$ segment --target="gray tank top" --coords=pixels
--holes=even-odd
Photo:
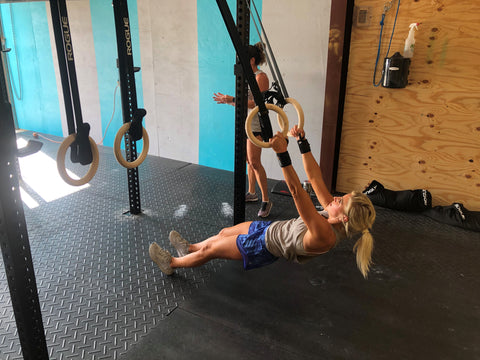
[[[308,229],[300,216],[299,218],[282,221],[274,221],[268,228],[265,235],[265,241],[267,249],[275,256],[299,263],[304,263],[319,255],[306,252],[303,245],[303,238]],[[336,236],[336,242],[338,242],[342,236],[332,225],[332,229]]]
[[[252,132],[261,132],[261,130],[259,118],[258,113],[253,117],[251,125]],[[250,87],[248,87],[248,100],[254,100],[253,95],[253,94],[250,89]],[[259,74],[264,73],[262,70],[258,70],[258,71],[254,73],[255,77]],[[249,108],[248,111],[248,115],[253,110]]]

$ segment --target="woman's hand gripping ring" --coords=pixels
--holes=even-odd
[[[245,130],[248,137],[254,144],[260,147],[267,148],[271,147],[271,143],[262,141],[256,138],[253,133],[251,127],[252,120],[255,115],[260,111],[257,105],[250,113],[247,118],[245,124]],[[288,133],[289,125],[287,116],[281,108],[275,105],[267,103],[266,106],[268,110],[271,110],[277,112],[277,120],[279,124],[282,133],[286,138]]]
[[[63,180],[68,184],[74,186],[80,186],[85,184],[89,182],[94,176],[98,168],[99,160],[99,155],[98,148],[94,140],[89,136],[89,140],[91,147],[93,158],[92,162],[85,176],[79,179],[74,179],[69,176],[66,170],[65,165],[65,158],[67,150],[76,139],[76,134],[70,134],[61,144],[58,150],[57,155],[57,168],[60,175]]]
[[[130,169],[138,167],[145,159],[148,153],[149,147],[149,139],[148,134],[144,127],[142,127],[143,148],[141,153],[135,161],[129,162],[123,157],[121,150],[121,140],[125,134],[130,128],[131,122],[128,122],[123,124],[118,131],[114,141],[114,154],[118,162],[125,168]]]

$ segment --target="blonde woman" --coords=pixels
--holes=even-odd
[[[340,197],[332,197],[322,179],[321,171],[311,152],[308,142],[304,137],[304,131],[295,127],[290,131],[297,139],[306,172],[319,201],[324,208],[322,212],[317,211],[309,196],[303,188],[290,160],[286,139],[278,132],[270,141],[273,149],[276,153],[286,181],[293,198],[300,217],[283,221],[261,221],[247,222],[223,229],[218,234],[198,243],[189,243],[173,230],[170,234],[170,242],[177,249],[178,257],[172,257],[168,251],[159,247],[156,243],[150,245],[149,253],[152,259],[166,275],[171,275],[175,268],[195,267],[217,258],[236,260],[242,260],[246,270],[270,264],[280,258],[302,263],[327,252],[335,246],[338,241],[345,237],[360,235],[354,246],[357,265],[362,274],[366,279],[370,266],[373,247],[373,238],[370,231],[375,219],[375,210],[367,196],[358,192],[353,192]]]

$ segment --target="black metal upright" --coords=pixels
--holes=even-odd
[[[74,109],[72,99],[72,91],[70,86],[70,82],[68,74],[68,69],[67,60],[65,56],[66,51],[65,51],[62,27],[62,23],[58,1],[50,0],[50,6],[54,36],[56,46],[59,69],[62,85],[62,91],[63,95],[67,121],[68,133],[71,134],[75,133],[75,120]]]
[[[131,128],[125,135],[125,140],[126,160],[130,162],[137,159],[136,140],[139,140],[138,136],[134,138],[132,132],[135,118],[146,114],[139,111],[137,107],[137,98],[134,72],[132,44],[130,18],[129,20],[127,0],[113,0],[113,5],[116,33],[117,40],[118,60],[119,75],[124,123],[132,122]],[[141,214],[140,192],[138,168],[127,169],[128,177],[129,196],[130,204],[130,214]],[[141,128],[134,131],[141,136]],[[137,120],[134,125],[138,125]]]
[[[268,110],[265,104],[265,100],[263,95],[260,91],[250,64],[247,48],[249,39],[247,38],[242,40],[239,34],[239,31],[246,32],[248,37],[249,32],[250,14],[247,4],[244,0],[237,0],[237,18],[241,15],[241,21],[249,25],[243,28],[243,24],[237,23],[237,28],[236,26],[226,0],[216,0],[223,19],[237,54],[237,63],[241,64],[243,70],[243,74],[250,87],[255,103],[259,109],[258,113],[261,130],[261,134],[263,141],[268,142],[273,136],[273,132],[269,117]]]
[[[245,221],[245,200],[246,178],[246,145],[245,120],[247,115],[248,101],[247,95],[248,93],[247,81],[241,67],[240,59],[237,57],[235,68],[236,81],[235,96],[236,101],[235,112],[235,148],[234,171],[234,225]],[[245,47],[249,43],[249,26],[250,20],[249,11],[244,0],[237,0],[237,29],[241,40]]]
[[[72,39],[66,4],[66,0],[49,0],[50,5],[52,21],[62,86],[63,95],[67,121],[68,133],[72,134],[76,133],[76,137],[71,146],[71,161],[85,165],[92,163],[93,157],[91,146],[89,140],[90,125],[83,122],[75,65]]]
[[[24,359],[41,360],[49,358],[42,318],[26,223],[19,187],[19,179],[16,167],[17,146],[12,109],[8,99],[2,56],[0,56],[0,203],[0,245],[2,250],[4,265],[8,281],[13,308],[20,342]]]
[[[237,54],[237,61],[235,67],[236,82],[235,111],[235,162],[234,169],[235,173],[234,190],[234,224],[245,221],[245,198],[244,200],[246,173],[246,154],[245,143],[246,139],[244,125],[247,113],[247,106],[248,102],[247,95],[248,90],[247,82],[250,88],[255,102],[259,109],[259,116],[262,139],[267,142],[273,136],[273,132],[265,102],[264,94],[261,93],[250,64],[247,48],[249,44],[250,15],[249,6],[250,0],[237,0],[237,24],[236,26],[226,0],[216,0],[219,9]]]

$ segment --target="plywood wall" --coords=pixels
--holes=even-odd
[[[480,211],[480,34],[477,29],[480,19],[480,1],[462,0],[402,0],[389,55],[397,51],[403,52],[404,41],[408,33],[410,23],[417,22],[421,23],[416,34],[416,45],[406,89],[391,89],[373,86],[373,75],[378,46],[381,16],[386,2],[378,0],[356,0],[354,5],[370,8],[370,26],[353,26],[337,185],[337,191],[361,190],[374,178],[392,190],[427,188],[432,194],[434,205],[448,205],[455,201],[462,202],[470,210]],[[394,21],[398,1],[394,0],[394,7],[386,13],[381,52],[381,59],[385,56]],[[377,82],[381,75],[382,59],[377,74]]]

